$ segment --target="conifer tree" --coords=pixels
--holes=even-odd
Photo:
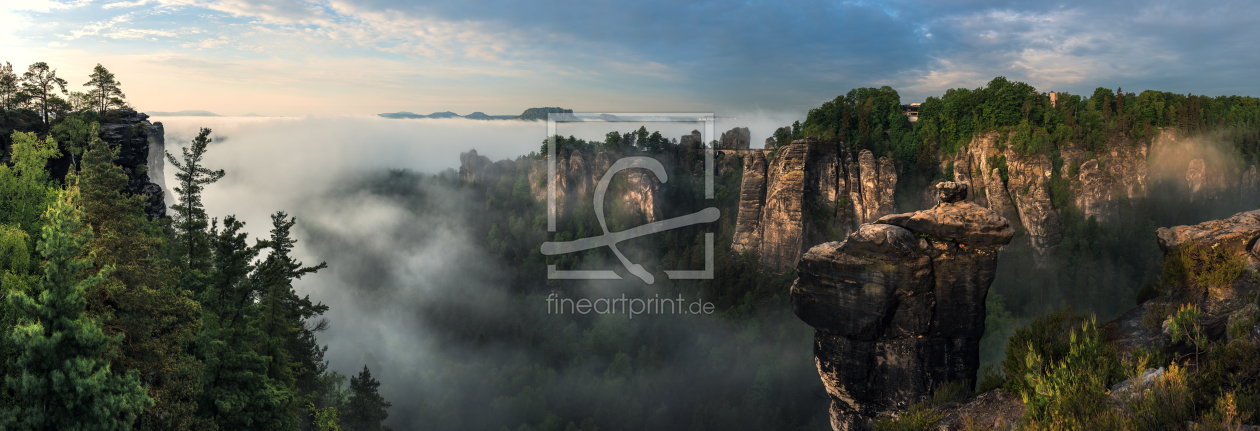
[[[137,428],[183,430],[194,426],[195,395],[199,390],[202,367],[188,348],[200,329],[201,307],[178,286],[162,250],[164,242],[160,227],[145,215],[146,197],[125,194],[121,191],[129,181],[122,168],[114,164],[119,152],[93,136],[82,161],[80,184],[85,218],[94,228],[94,237],[86,246],[87,253],[96,255],[96,266],[111,266],[115,268],[89,295],[89,309],[106,319],[106,334],[123,336],[121,355],[114,360],[115,370],[138,370],[148,384],[148,395],[155,400],[155,407],[141,415]]]
[[[224,220],[222,232],[214,222],[209,235],[213,258],[213,270],[209,274],[207,287],[201,297],[203,312],[203,330],[197,341],[199,354],[205,365],[204,386],[198,406],[198,416],[208,421],[221,430],[276,430],[297,428],[293,411],[297,403],[291,390],[284,384],[270,377],[269,369],[275,359],[259,353],[256,347],[267,336],[256,327],[259,311],[255,300],[258,294],[258,282],[252,263],[259,253],[261,247],[248,245],[243,223],[230,216]]]
[[[298,297],[291,282],[328,266],[323,262],[313,267],[304,267],[290,255],[296,240],[292,239],[290,232],[296,221],[283,212],[278,212],[272,216],[273,226],[270,239],[259,244],[272,250],[258,268],[257,277],[259,284],[260,329],[266,334],[267,338],[263,353],[273,357],[270,377],[284,383],[302,398],[301,406],[313,401],[320,386],[319,376],[327,369],[323,359],[324,350],[317,344],[314,334],[326,328],[326,319],[312,323],[311,319],[323,313],[329,308],[325,305],[311,303],[309,296]]]
[[[17,108],[18,93],[20,89],[20,81],[14,72],[11,63],[5,62],[0,68],[0,110],[9,110]]]
[[[93,70],[89,81],[82,85],[92,88],[88,94],[95,108],[103,115],[110,107],[122,107],[127,106],[123,100],[125,96],[121,91],[120,84],[115,78],[114,74],[98,63]]]
[[[140,413],[154,404],[146,394],[137,372],[118,373],[111,369],[109,361],[116,353],[116,347],[121,337],[109,337],[101,329],[101,319],[86,315],[86,292],[101,283],[114,268],[105,266],[94,276],[82,278],[83,271],[93,266],[92,256],[84,257],[84,246],[92,237],[91,228],[82,222],[83,212],[78,206],[79,192],[77,186],[71,186],[54,200],[45,213],[46,222],[37,249],[45,260],[39,295],[35,297],[21,292],[12,293],[7,297],[22,315],[22,320],[9,336],[19,351],[14,362],[18,376],[6,376],[5,385],[22,403],[5,407],[0,413],[0,428],[34,430],[129,430]]]
[[[347,403],[345,411],[342,415],[342,429],[346,431],[378,431],[391,429],[381,424],[388,416],[387,409],[393,405],[384,399],[378,392],[379,382],[371,376],[369,369],[365,366],[362,372],[357,376],[352,376],[350,380],[350,397]]]
[[[190,145],[182,149],[183,161],[178,160],[170,153],[166,152],[167,159],[177,171],[175,175],[179,185],[173,189],[178,195],[178,203],[171,206],[175,212],[173,226],[175,230],[174,252],[177,256],[176,261],[177,266],[184,270],[184,279],[181,284],[195,292],[201,292],[200,280],[206,276],[209,269],[211,251],[206,231],[209,224],[208,217],[201,200],[201,193],[205,186],[221,179],[226,173],[222,170],[214,170],[204,167],[201,163],[210,142],[210,129],[203,127]]]
[[[56,70],[50,68],[46,62],[38,62],[28,66],[28,71],[23,74],[21,85],[22,91],[35,100],[41,113],[45,131],[50,130],[49,113],[55,110],[59,101],[64,102],[55,93],[59,89],[62,94],[68,94],[66,87],[67,81],[56,76]]]

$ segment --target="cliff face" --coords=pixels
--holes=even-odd
[[[609,152],[588,154],[573,150],[567,157],[558,157],[556,164],[556,205],[554,209],[558,218],[563,218],[574,211],[575,205],[589,206],[596,186],[602,177],[619,156]],[[459,175],[463,181],[474,184],[489,184],[504,180],[513,180],[522,174],[527,178],[531,197],[539,201],[546,201],[548,189],[548,175],[547,157],[537,160],[522,159],[517,161],[505,160],[494,162],[472,150],[460,155],[461,164]],[[623,181],[624,187],[610,187],[604,200],[605,208],[616,203],[632,214],[643,217],[646,222],[661,221],[664,204],[662,200],[663,185],[651,172],[641,169],[630,169],[618,172],[617,177]],[[669,170],[677,161],[672,151],[657,157]],[[715,166],[720,169],[725,163],[730,170],[729,161],[720,156],[715,161]]]
[[[831,425],[835,430],[869,429],[871,419],[879,412],[900,409],[929,398],[944,382],[974,383],[979,363],[979,341],[984,332],[985,300],[997,266],[998,249],[1009,242],[1015,233],[1007,220],[995,212],[963,200],[969,194],[966,184],[949,182],[938,184],[937,198],[942,202],[930,210],[884,216],[874,224],[863,224],[843,241],[816,245],[805,254],[796,268],[800,277],[790,290],[794,313],[816,329],[814,352],[819,373],[831,399]]]
[[[1165,128],[1149,144],[1124,141],[1108,143],[1106,153],[1093,155],[1078,145],[1068,145],[1061,150],[1062,165],[1059,172],[1068,180],[1067,196],[1062,199],[1080,209],[1083,215],[1104,222],[1115,219],[1119,210],[1119,199],[1144,199],[1150,196],[1150,186],[1157,181],[1172,181],[1182,186],[1194,202],[1209,200],[1237,200],[1237,204],[1245,206],[1260,202],[1260,177],[1254,165],[1240,169],[1212,156],[1212,150],[1202,143],[1178,136],[1175,130]],[[1063,234],[1059,208],[1054,207],[1049,184],[1054,172],[1053,160],[1044,155],[1021,155],[1010,146],[999,144],[1002,137],[998,132],[991,132],[975,138],[953,158],[954,181],[969,183],[974,191],[967,199],[997,212],[1026,230],[1033,248],[1044,255],[1060,242]],[[1006,178],[1000,172],[1005,164]]]
[[[758,253],[763,264],[776,270],[788,270],[796,265],[804,251],[810,246],[835,239],[830,237],[837,230],[855,230],[859,224],[870,222],[895,211],[893,196],[897,182],[896,168],[888,158],[875,159],[869,151],[863,151],[856,156],[833,142],[807,139],[779,148],[772,160],[766,161],[768,151],[755,151],[745,156],[741,195],[733,251]]]
[[[164,132],[162,122],[150,123],[146,114],[128,110],[111,112],[100,126],[100,138],[111,147],[119,147],[119,158],[114,162],[122,167],[129,179],[124,191],[136,195],[148,196],[145,212],[151,219],[165,217],[166,209],[164,194],[164,165],[165,161]]]

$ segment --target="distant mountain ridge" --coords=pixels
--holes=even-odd
[[[222,115],[203,110],[184,110],[182,111],[165,112],[161,111],[153,111],[147,112],[148,115],[153,116],[201,116],[218,117]]]
[[[556,107],[544,107],[542,108],[529,108],[519,115],[488,115],[480,111],[462,116],[451,111],[437,112],[427,115],[416,114],[411,112],[404,111],[393,113],[386,113],[378,114],[379,117],[394,119],[450,118],[462,118],[480,120],[508,120],[513,119],[537,121],[547,119],[547,114],[552,112],[561,113],[572,113],[572,109],[567,109]]]

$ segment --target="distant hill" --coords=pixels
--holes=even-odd
[[[499,120],[514,119],[518,117],[514,115],[488,115],[481,112],[476,112],[462,117],[467,119],[490,120]]]
[[[411,112],[404,111],[393,113],[386,113],[378,114],[379,117],[394,119],[448,118],[462,118],[480,120],[506,120],[515,119],[536,121],[547,119],[547,114],[552,112],[563,113],[572,113],[572,110],[555,107],[545,107],[543,108],[530,108],[526,110],[520,115],[488,115],[480,111],[467,115],[462,116],[450,111],[441,112],[437,112],[427,115],[416,114]]]
[[[248,113],[241,116],[243,117],[264,117],[261,115],[256,113],[250,112],[252,113]]]
[[[517,118],[522,120],[539,121],[545,121],[548,117],[548,113],[572,113],[572,109],[565,109],[557,107],[545,107],[541,108],[530,108],[526,110],[519,116]]]
[[[145,113],[151,116],[198,116],[219,117],[220,115],[207,111],[201,110],[184,110],[182,111],[169,112],[155,111],[150,111]]]

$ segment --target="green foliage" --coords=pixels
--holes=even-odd
[[[1203,357],[1198,358],[1197,365],[1189,377],[1189,386],[1196,411],[1208,411],[1212,406],[1213,402],[1227,394],[1234,395],[1239,416],[1248,416],[1255,418],[1260,412],[1260,385],[1255,384],[1260,378],[1260,351],[1252,341],[1239,339],[1226,342],[1222,341],[1209,344]]]
[[[1038,352],[1043,350],[1029,342],[1026,346],[1020,394],[1027,409],[1025,415],[1026,419],[1035,422],[1049,421],[1053,423],[1074,422],[1084,422],[1106,409],[1107,389],[1118,370],[1115,348],[1104,343],[1099,336],[1094,319],[1081,324],[1079,332],[1074,329],[1070,330],[1066,341],[1068,349],[1065,355],[1058,358],[1044,356]]]
[[[114,74],[98,63],[94,68],[89,81],[82,86],[91,88],[87,94],[94,108],[102,114],[111,108],[126,108],[125,96],[121,91],[120,84],[115,78]]]
[[[995,389],[1002,388],[1005,384],[1007,380],[1004,373],[990,365],[984,367],[981,374],[982,376],[977,385],[975,393],[985,393]]]
[[[1188,372],[1176,363],[1170,363],[1165,372],[1139,388],[1132,389],[1120,399],[1122,421],[1126,430],[1179,429],[1187,422],[1194,418],[1195,410],[1191,389],[1188,383]],[[1139,366],[1129,376],[1131,382],[1136,382],[1145,366]]]
[[[258,305],[260,314],[256,322],[265,337],[259,344],[261,351],[272,358],[268,368],[269,377],[297,390],[297,395],[313,400],[320,386],[319,377],[328,366],[323,360],[324,350],[317,344],[315,333],[326,329],[326,322],[312,320],[329,309],[327,305],[313,303],[308,296],[298,296],[294,290],[293,281],[327,267],[324,262],[312,267],[304,267],[290,255],[296,242],[289,234],[296,221],[282,211],[272,215],[273,226],[270,239],[258,245],[272,249],[266,259],[260,263],[253,277],[258,284]]]
[[[1218,248],[1200,244],[1194,241],[1187,241],[1168,254],[1161,265],[1162,273],[1160,280],[1167,289],[1177,289],[1194,293],[1203,293],[1214,287],[1228,286],[1244,273],[1246,263],[1243,257],[1222,247]]]
[[[37,103],[37,110],[41,113],[45,132],[50,130],[49,114],[66,110],[69,104],[57,96],[56,92],[59,88],[62,94],[68,94],[66,87],[67,81],[56,76],[56,70],[51,68],[46,62],[36,62],[28,67],[28,71],[24,73],[21,79],[22,92]]]
[[[379,382],[372,377],[369,369],[365,366],[362,372],[350,378],[350,396],[345,408],[342,424],[346,431],[371,431],[388,430],[388,427],[382,426],[382,422],[389,416],[387,410],[392,404],[384,399],[378,392]]]
[[[943,417],[942,413],[932,408],[931,404],[925,403],[916,403],[895,417],[889,416],[883,416],[876,420],[873,427],[877,431],[928,431],[933,430],[936,423]]]
[[[6,376],[5,387],[14,393],[17,403],[0,409],[0,427],[16,429],[90,429],[113,430],[129,429],[142,411],[154,405],[146,394],[137,372],[120,373],[112,371],[109,362],[116,354],[115,347],[122,337],[109,337],[102,330],[101,319],[87,315],[86,293],[104,280],[114,268],[106,266],[96,275],[85,278],[80,277],[83,270],[93,266],[92,256],[84,257],[84,245],[93,238],[91,229],[83,222],[77,187],[71,187],[59,196],[45,211],[46,225],[37,249],[46,260],[38,295],[33,297],[23,292],[11,292],[7,298],[24,316],[8,337],[17,348],[17,357],[13,359],[16,375]]]
[[[71,156],[73,164],[77,170],[79,164],[77,160],[83,153],[94,139],[97,139],[98,123],[85,121],[79,115],[73,115],[61,121],[53,127],[51,133],[60,145],[63,152]]]
[[[120,336],[127,347],[113,362],[114,370],[133,370],[151,378],[146,390],[156,404],[139,418],[137,429],[191,429],[194,425],[195,393],[200,390],[201,363],[192,357],[187,347],[201,329],[201,308],[187,292],[177,286],[164,252],[166,242],[159,222],[151,222],[143,211],[147,205],[145,196],[135,196],[122,192],[128,181],[127,175],[114,162],[118,157],[118,147],[111,148],[93,135],[83,158],[78,183],[82,191],[83,217],[95,229],[95,236],[85,245],[88,252],[97,256],[96,263],[116,268],[91,293],[88,305],[90,311],[105,318],[106,334]]]
[[[13,141],[11,158],[12,166],[0,165],[0,223],[15,226],[27,233],[28,237],[32,241],[39,236],[43,222],[40,217],[48,203],[52,201],[56,192],[56,188],[50,187],[49,174],[44,170],[49,160],[58,157],[57,142],[52,138],[38,140],[35,134],[15,132],[12,136]]]
[[[1190,304],[1183,304],[1173,316],[1170,322],[1169,332],[1173,343],[1185,342],[1195,347],[1196,351],[1200,350],[1207,341],[1202,329],[1202,315],[1197,306]]]
[[[203,330],[196,341],[197,355],[205,364],[204,389],[199,395],[197,416],[220,429],[285,429],[297,426],[294,410],[297,406],[294,392],[282,382],[276,381],[268,370],[274,360],[255,349],[259,342],[267,341],[267,335],[258,328],[257,321],[259,306],[254,300],[259,290],[253,263],[261,247],[247,245],[243,223],[229,215],[224,221],[222,231],[215,224],[210,233],[214,270],[200,299],[203,309]]]
[[[320,408],[317,408],[313,402],[308,402],[307,409],[313,417],[312,426],[316,431],[340,431],[340,423],[339,414],[337,408],[332,406]]]
[[[177,160],[169,151],[165,154],[168,162],[177,170],[175,176],[179,185],[173,189],[178,195],[178,203],[171,207],[175,212],[173,225],[175,232],[175,261],[178,267],[185,270],[185,286],[194,287],[194,292],[201,291],[195,280],[206,275],[209,270],[210,251],[209,240],[205,233],[209,223],[201,199],[202,192],[205,186],[221,179],[226,173],[222,170],[212,170],[200,165],[210,141],[210,129],[203,127],[188,147],[182,148],[183,160]]]

